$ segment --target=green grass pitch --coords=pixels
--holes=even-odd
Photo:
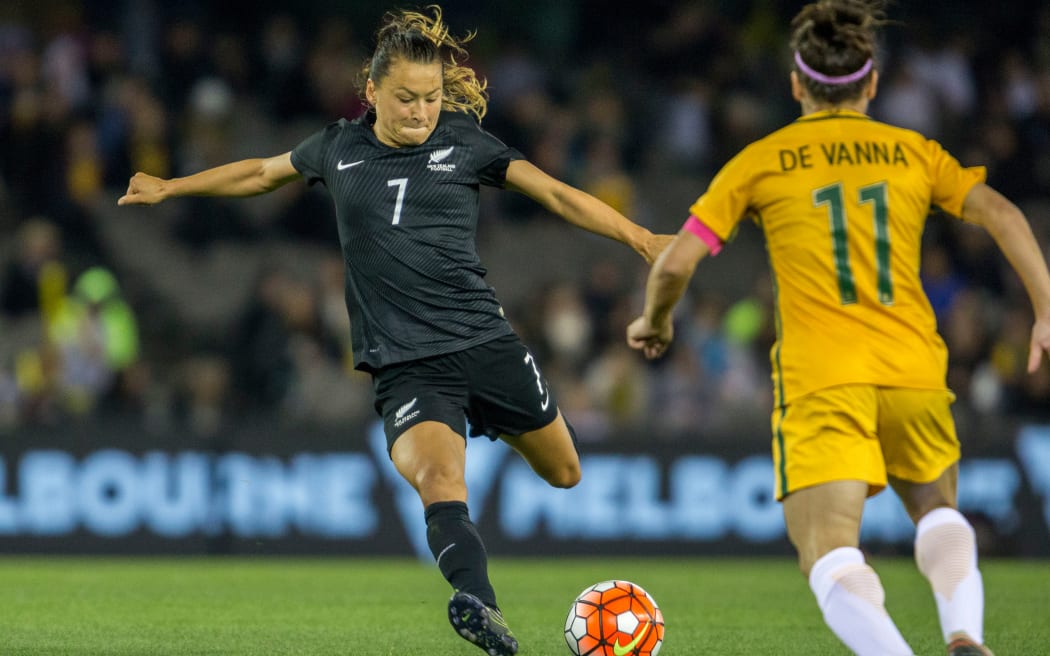
[[[451,591],[434,566],[408,559],[152,558],[77,558],[0,556],[0,655],[347,655],[470,656],[483,653],[457,637],[447,623],[444,604]],[[661,655],[721,654],[840,655],[848,654],[824,626],[808,587],[790,559],[493,559],[490,568],[506,616],[521,641],[521,656],[567,656],[562,634],[566,611],[577,593],[594,582],[611,578],[629,579],[647,588],[664,610],[667,632]],[[986,638],[998,655],[1050,653],[1050,563],[1043,561],[983,561],[986,594]],[[875,558],[871,561],[883,578],[889,609],[917,654],[944,654],[932,598],[910,559]]]

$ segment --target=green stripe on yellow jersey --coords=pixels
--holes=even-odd
[[[925,221],[934,205],[958,217],[967,193],[986,176],[983,167],[964,168],[940,144],[913,131],[883,124],[851,110],[812,113],[746,147],[715,176],[706,192],[690,207],[693,214],[725,240],[743,218],[760,216],[776,286],[777,340],[771,354],[778,406],[813,391],[840,384],[861,383],[928,389],[945,389],[947,353],[919,278],[920,247]]]

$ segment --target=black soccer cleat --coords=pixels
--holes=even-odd
[[[458,590],[448,602],[449,621],[460,636],[482,649],[490,656],[512,656],[518,652],[518,643],[499,610],[484,604],[478,597]]]

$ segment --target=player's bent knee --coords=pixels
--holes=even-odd
[[[578,463],[572,463],[556,469],[554,473],[546,478],[547,482],[554,487],[566,489],[571,488],[577,485],[581,479],[581,470]]]
[[[566,488],[571,488],[576,486],[580,482],[582,475],[579,467],[574,467],[566,477],[562,483],[561,487]]]

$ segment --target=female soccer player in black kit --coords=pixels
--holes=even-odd
[[[429,15],[407,11],[387,15],[377,34],[377,46],[365,70],[364,97],[370,109],[356,120],[334,122],[286,153],[269,158],[238,161],[185,177],[167,180],[136,172],[119,204],[150,204],[185,195],[250,196],[269,192],[296,179],[324,183],[334,200],[345,267],[355,366],[372,374],[378,412],[383,417],[390,455],[398,471],[417,491],[424,507],[428,541],[439,568],[455,591],[448,605],[450,622],[460,635],[493,656],[517,653],[518,643],[504,621],[488,577],[485,547],[468,514],[464,472],[466,420],[473,435],[504,439],[551,485],[569,489],[582,475],[571,427],[562,416],[534,357],[514,333],[484,275],[475,247],[480,184],[517,190],[578,227],[626,243],[651,263],[672,237],[652,234],[586,193],[553,179],[478,126],[486,111],[485,86],[470,69],[456,63],[466,56],[465,41],[451,36],[438,7],[431,6]]]

